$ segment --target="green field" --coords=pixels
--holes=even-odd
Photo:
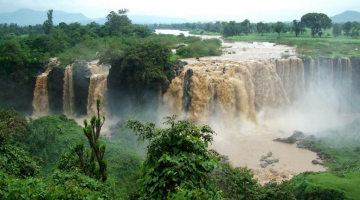
[[[295,35],[290,33],[281,34],[280,36],[276,33],[266,33],[262,36],[259,34],[255,34],[235,36],[229,37],[225,39],[231,41],[271,42],[278,44],[292,46],[296,46],[296,50],[299,57],[306,56],[318,57],[322,56],[331,57],[343,57],[341,56],[350,57],[360,57],[360,39],[355,39],[341,35],[335,38],[332,34],[332,30],[328,30],[324,31],[322,38],[316,37],[311,37],[310,30],[308,30],[307,33],[303,34],[296,38]]]

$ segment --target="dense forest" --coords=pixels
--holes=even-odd
[[[287,24],[282,22],[267,24],[261,22],[254,24],[248,20],[238,23],[234,21],[209,23],[162,24],[147,26],[133,24],[126,15],[127,9],[109,12],[106,24],[101,25],[94,22],[84,25],[77,23],[53,25],[52,10],[47,12],[47,19],[43,24],[19,27],[15,24],[0,24],[0,199],[357,199],[359,191],[355,188],[358,183],[359,169],[359,147],[353,138],[341,138],[350,145],[345,148],[333,146],[338,137],[323,138],[321,142],[313,139],[304,141],[308,148],[321,153],[327,159],[332,161],[328,165],[331,171],[323,173],[308,172],[299,175],[287,182],[279,183],[272,181],[264,185],[259,184],[253,177],[251,170],[245,167],[233,168],[218,152],[207,149],[216,133],[207,125],[199,126],[189,119],[180,120],[175,116],[165,117],[163,125],[157,125],[153,122],[144,122],[155,118],[156,113],[145,112],[143,108],[156,105],[159,91],[165,91],[174,77],[174,68],[181,64],[175,60],[181,58],[222,55],[220,39],[203,40],[199,37],[179,35],[179,36],[155,34],[153,29],[164,28],[193,30],[202,34],[209,32],[220,34],[224,37],[241,36],[252,34],[262,35],[271,32],[281,35],[289,32],[299,36],[307,31],[314,37],[322,37],[322,30],[336,27],[350,37],[355,38],[359,37],[359,23],[351,22],[340,25],[327,22],[324,26],[311,28],[311,23],[307,24],[306,19],[312,17],[304,15],[304,19]],[[100,111],[101,99],[96,99],[97,113],[80,126],[72,119],[68,118],[62,113],[61,100],[54,91],[62,91],[58,87],[63,85],[63,73],[67,65],[79,66],[74,71],[75,87],[79,87],[75,105],[76,113],[80,116],[87,115],[84,105],[87,100],[87,93],[82,85],[86,80],[82,77],[76,75],[76,70],[84,70],[83,63],[98,59],[100,63],[111,64],[107,85],[110,93],[109,107],[125,116],[110,127],[108,137],[101,135],[104,122],[108,119]],[[36,77],[50,67],[49,79],[54,80],[49,86],[49,105],[55,114],[36,118],[28,117],[32,112],[32,103]],[[349,131],[360,128],[359,120],[347,127]],[[57,58],[57,62],[50,62],[49,58]],[[176,54],[172,53],[171,49],[177,49]],[[354,162],[351,158],[358,158]]]

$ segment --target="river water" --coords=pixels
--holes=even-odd
[[[315,153],[307,150],[297,148],[295,144],[289,144],[274,142],[273,139],[280,137],[290,137],[294,130],[302,130],[311,128],[316,122],[310,120],[304,120],[300,117],[307,118],[309,116],[305,109],[302,109],[304,116],[300,116],[298,112],[289,113],[286,117],[275,115],[269,118],[263,118],[258,114],[256,123],[244,121],[238,128],[232,129],[227,128],[220,123],[221,119],[213,119],[210,125],[217,133],[210,148],[216,150],[221,154],[229,156],[230,164],[236,167],[245,166],[251,169],[258,180],[262,184],[274,179],[278,181],[288,180],[297,174],[307,171],[323,171],[327,170],[321,165],[316,165],[312,164],[312,160],[317,160],[321,162]],[[189,63],[187,65],[197,65],[201,66],[209,60],[223,62],[260,62],[277,59],[285,57],[296,58],[296,48],[267,42],[233,42],[225,41],[219,36],[214,36],[192,35],[198,36],[204,39],[213,38],[218,38],[222,41],[223,55],[217,56],[201,57],[199,61],[194,58],[180,59]],[[280,161],[265,168],[260,167],[260,160],[261,156],[265,156],[271,152],[272,154],[271,158],[276,159]],[[186,36],[190,36],[189,31],[169,30],[155,30],[159,34],[172,34],[177,35],[182,33]],[[341,120],[341,115],[335,123],[325,123],[329,126],[323,126],[318,128],[330,128],[328,127],[347,123],[352,120]],[[319,109],[319,118],[326,119],[326,116],[322,116]],[[310,129],[317,132],[318,129]]]

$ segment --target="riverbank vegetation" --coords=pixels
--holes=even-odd
[[[359,38],[360,28],[360,23],[357,21],[342,23],[331,23],[331,21],[324,13],[307,13],[300,19],[295,19],[291,22],[280,22],[263,23],[265,22],[252,23],[247,19],[241,22],[232,21],[226,22],[191,23],[175,24],[159,24],[155,27],[160,28],[188,30],[199,33],[203,30],[203,34],[210,32],[211,34],[216,33],[221,34],[224,40],[231,41],[256,42],[270,42],[282,45],[295,46],[299,57],[305,56],[320,57],[322,56],[331,57],[351,56],[360,57],[360,42]],[[318,19],[322,19],[322,21],[315,21]],[[154,28],[153,24],[148,26]]]

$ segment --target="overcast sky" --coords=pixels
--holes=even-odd
[[[247,18],[252,22],[257,22],[262,21],[266,22],[285,21],[290,21],[301,18],[301,16],[309,12],[319,12],[327,14],[329,17],[348,10],[360,11],[360,4],[358,0],[278,0],[248,0],[244,1],[238,0],[201,1],[193,0],[125,0],[33,0],[0,0],[0,12],[12,12],[21,8],[28,8],[36,10],[45,11],[50,9],[76,13],[82,13],[89,18],[104,17],[111,11],[116,11],[121,8],[126,8],[130,10],[129,14],[142,14],[159,16],[178,17],[192,20],[207,21],[217,20],[230,21],[228,20],[242,21]]]

